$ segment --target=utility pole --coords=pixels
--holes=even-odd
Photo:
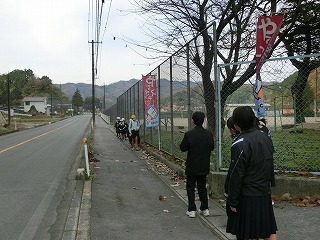
[[[7,98],[8,102],[7,104],[8,106],[8,126],[10,126],[11,117],[11,113],[10,98],[10,84],[9,73],[7,76],[7,90],[8,100]]]
[[[60,82],[60,115],[62,115],[62,94],[61,96],[62,90],[62,86]]]
[[[51,105],[50,114],[52,119],[53,115],[53,105],[52,107],[53,101],[53,94],[52,83],[51,85]]]
[[[95,86],[95,80],[94,82],[95,78],[94,65],[94,42],[93,40],[91,41],[92,45],[92,114],[93,124],[95,124],[95,88],[94,84]]]
[[[91,41],[92,47],[92,116],[93,124],[95,124],[95,77],[94,60],[94,43],[102,43],[100,42],[94,42],[94,40]]]
[[[103,107],[104,111],[106,109],[105,104],[105,100],[106,102],[105,97],[105,83],[104,85],[104,94]]]

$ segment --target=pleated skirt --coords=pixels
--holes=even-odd
[[[230,208],[227,203],[227,212],[228,218],[226,232],[236,235],[238,240],[268,238],[271,234],[275,234],[277,230],[277,226],[274,214],[272,202],[271,195],[264,196],[240,196],[239,206],[237,209],[237,213],[232,212]]]

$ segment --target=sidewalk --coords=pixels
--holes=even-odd
[[[187,199],[184,181],[173,176],[169,169],[143,151],[131,151],[128,142],[121,143],[115,135],[112,126],[106,124],[99,116],[96,120],[94,141],[95,158],[100,161],[94,164],[94,177],[91,187],[90,235],[92,240],[117,239],[129,240],[158,239],[235,239],[235,237],[225,233],[225,229],[227,218],[224,210],[218,200],[209,200],[210,216],[206,218],[198,214],[193,220],[185,214],[187,209]],[[278,226],[278,239],[293,240],[303,239],[308,240],[320,239],[319,224],[320,209],[316,207],[297,207],[289,203],[283,202],[275,204],[275,213]]]

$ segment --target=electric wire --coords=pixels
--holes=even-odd
[[[102,34],[101,29],[103,18],[103,13],[105,9],[104,6],[105,1],[103,0],[100,5],[100,0],[96,0],[96,2],[93,0],[89,0],[88,28],[88,40],[90,52],[90,59],[92,58],[92,54],[94,55],[93,59],[94,65],[94,80],[99,86],[101,80],[100,77],[102,61],[102,43],[104,39],[107,29],[109,21],[109,18],[113,1],[114,0],[110,0],[108,7],[106,18],[104,25],[103,33]],[[143,54],[140,53],[131,46],[132,43],[121,38],[118,37],[116,38],[121,40],[125,43],[125,47],[127,47],[140,56],[143,57]],[[90,28],[89,30],[90,25],[91,25],[91,33],[92,39],[90,42]],[[90,24],[90,18],[92,23]],[[112,38],[115,40],[115,37]],[[91,43],[93,40],[93,44]]]
[[[99,49],[99,47],[101,51],[100,52],[102,52],[102,40],[100,40],[101,32],[101,28],[102,14],[103,10],[104,0],[102,0],[102,2],[100,10],[100,15],[98,11],[97,15],[98,14],[99,15],[98,18],[98,27],[97,44],[97,48],[96,65],[96,72],[97,80],[99,80],[101,62],[101,58],[102,54],[99,54]],[[100,63],[99,69],[98,66],[98,60]],[[99,12],[99,7],[98,6],[98,10]],[[100,62],[99,59],[99,55],[100,57]],[[98,72],[98,68],[99,70],[99,75]]]
[[[97,67],[99,52],[99,40],[100,24],[100,13],[99,0],[97,0],[96,3],[96,36],[95,40],[96,46],[95,65],[94,63],[95,69],[95,76],[97,76]]]
[[[112,3],[112,0],[110,0],[110,3],[107,16],[106,23],[104,29],[104,31],[102,37],[102,41],[103,41],[106,30],[107,27],[110,14],[111,7]]]
[[[93,54],[93,60],[94,70],[93,68],[94,74],[94,78],[93,80],[99,79],[97,75],[98,70],[97,72],[98,60],[100,55],[100,45],[99,47],[101,32],[101,23],[103,10],[104,0],[102,0],[102,4],[100,6],[100,0],[96,0],[94,3],[94,0],[89,0],[89,4],[88,23],[88,39],[89,53],[89,57],[91,60]],[[92,39],[90,42],[90,33],[91,32]],[[91,30],[90,28],[91,25]]]
[[[101,44],[103,42],[105,33],[108,25],[110,13],[112,4],[112,0],[111,0],[108,8],[108,11],[105,24],[104,30],[102,36],[100,40]],[[98,75],[100,75],[102,60],[102,54],[98,55],[100,56],[97,56],[97,61],[96,65],[98,66],[98,59],[99,57],[99,68]],[[99,23],[100,21],[100,26],[99,31],[101,30],[100,27],[101,29],[102,17],[102,7],[101,10],[100,19]],[[100,52],[102,52],[102,45],[98,44],[100,48]],[[105,1],[101,2],[104,3],[104,2]],[[100,35],[99,36],[100,38]]]

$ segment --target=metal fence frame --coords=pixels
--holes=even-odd
[[[222,153],[222,144],[224,141],[222,131],[221,133],[222,128],[219,128],[218,141],[217,147],[218,147],[217,151],[218,159],[217,157],[218,165],[218,169],[222,170],[220,169],[226,170],[226,168],[223,168],[222,165],[223,160]],[[294,56],[286,57],[282,57],[269,59],[264,62],[277,62],[284,61],[292,59],[315,58],[319,57],[320,55],[320,54],[312,54],[308,55]],[[218,72],[222,72],[220,71],[227,66],[240,65],[248,65],[256,62],[252,61],[247,61],[245,62],[240,62],[225,64],[219,64],[218,67]],[[292,116],[293,120],[293,130],[291,130],[295,132],[297,131],[296,126],[298,125],[296,122],[296,115],[295,106],[293,106],[294,110],[294,115]],[[276,113],[276,107],[275,103],[273,107],[274,109],[274,117],[273,130],[277,132]],[[220,83],[219,86],[219,93],[220,95],[221,89],[221,82],[222,84],[221,76],[219,73],[218,76],[217,82]],[[219,112],[222,113],[222,108],[220,100],[221,100],[221,96],[219,95],[218,104],[219,108]],[[285,172],[298,171],[306,171],[303,169],[298,169],[300,170],[294,169],[284,169]],[[319,167],[318,165],[317,171],[312,173],[320,174],[320,165]],[[220,122],[223,121],[223,116],[219,115]],[[275,169],[278,171],[283,171],[284,170],[283,169]],[[319,166],[319,162],[320,159],[316,159],[316,160]],[[314,150],[319,152],[319,156],[320,155],[320,151],[316,149],[314,149]],[[315,108],[315,117],[316,115],[317,110]],[[295,101],[293,99],[293,105],[295,105]],[[316,79],[316,82],[320,80]],[[283,101],[283,95],[282,97],[282,103]],[[282,106],[282,110],[283,112],[283,108]],[[317,99],[317,97],[314,98]],[[272,124],[269,125],[272,126]],[[280,116],[281,118],[281,113]],[[320,136],[319,139],[320,141]]]
[[[116,118],[118,116],[128,119],[130,118],[131,114],[135,114],[140,122],[142,127],[140,132],[142,140],[167,153],[177,158],[174,146],[175,142],[174,135],[180,132],[184,132],[192,128],[191,119],[192,111],[197,109],[191,99],[199,101],[190,95],[194,88],[191,85],[191,78],[193,77],[190,73],[190,64],[189,47],[190,41],[187,44],[148,74],[156,74],[158,78],[157,89],[158,95],[159,115],[160,123],[159,127],[146,128],[144,122],[144,110],[142,86],[142,82],[141,80],[130,88],[116,99],[118,103],[106,110],[106,115],[108,115],[111,120]],[[240,62],[227,64],[217,64],[217,58],[215,55],[214,59],[212,80],[214,80],[215,95],[216,125],[215,137],[216,141],[216,148],[212,158],[212,170],[218,171],[222,170],[222,149],[223,135],[222,130],[224,129],[222,125],[223,120],[221,102],[221,86],[222,82],[220,73],[224,67],[234,65],[248,65],[254,63],[253,61]],[[186,128],[181,130],[177,129],[175,124],[177,120],[177,113],[174,107],[173,90],[175,81],[174,80],[174,71],[175,63],[173,63],[174,59],[179,51],[183,51],[185,54],[185,66],[183,66],[186,80],[185,92],[186,108],[187,120],[185,119]],[[163,89],[168,89],[163,86],[163,78],[169,79],[169,97],[170,107],[167,111],[170,113],[169,117],[164,117],[165,113],[159,109],[163,106],[164,99],[162,97]],[[310,57],[319,57],[320,54],[315,54],[311,55],[297,56],[269,59],[265,62],[270,62]],[[163,144],[165,132],[170,132],[170,148],[165,149]],[[154,134],[158,135],[156,141],[155,139]],[[166,130],[170,127],[170,131]],[[162,71],[167,70],[166,73]],[[163,130],[165,127],[166,131]]]

